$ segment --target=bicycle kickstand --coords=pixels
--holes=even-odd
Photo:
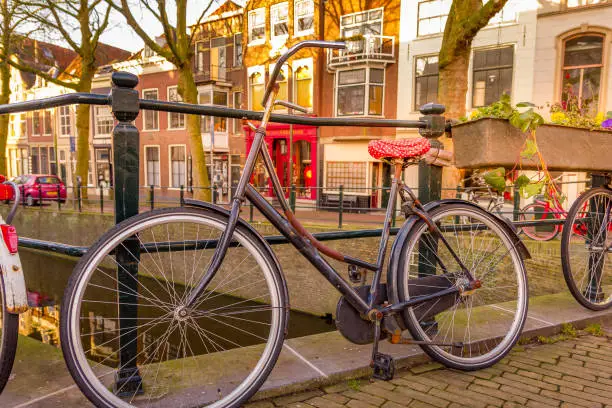
[[[372,359],[370,365],[373,369],[372,378],[387,381],[393,379],[395,371],[395,364],[392,356],[378,352],[378,347],[381,334],[381,317],[375,320],[373,349],[372,354]]]

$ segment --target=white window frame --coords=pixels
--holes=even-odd
[[[303,36],[310,35],[314,34],[314,17],[315,13],[314,12],[315,6],[313,0],[295,0],[294,5],[294,37],[298,37]],[[298,6],[301,3],[308,3],[312,4],[312,14],[306,14],[301,18],[305,17],[312,16],[313,20],[312,27],[309,29],[299,31],[298,29],[299,26],[298,21],[300,17],[297,12]]]
[[[114,117],[111,112],[110,107],[106,106],[95,106],[93,107],[94,111],[94,138],[110,137],[111,133],[112,135],[112,130],[108,133],[98,133],[98,120],[100,116],[98,114],[98,110],[101,109],[108,109],[109,114],[108,115],[104,115],[103,117],[108,118],[112,118],[113,124],[113,128],[114,126]]]
[[[159,131],[160,129],[159,111],[144,110],[142,118],[142,131]],[[152,113],[156,116],[156,120],[157,124],[156,128],[149,128],[145,125],[147,124],[146,117],[147,113]],[[142,97],[144,99],[151,99],[145,97],[145,93],[148,92],[155,91],[156,95],[155,100],[159,99],[159,88],[148,88],[141,91]]]
[[[145,44],[143,48],[143,54],[142,52],[143,59],[145,59],[152,58],[156,56],[156,54],[149,46]]]
[[[53,111],[48,109],[43,111],[42,120],[42,135],[45,136],[49,136],[53,135]],[[50,129],[46,129],[46,123],[47,123],[46,119],[46,115],[49,115],[49,119]]]
[[[159,171],[159,184],[153,184],[154,188],[160,188],[161,186],[161,145],[143,145],[144,151],[143,150],[144,157],[144,161],[145,165],[144,172],[145,186],[150,187],[151,184],[149,180],[148,173],[148,161],[147,148],[157,148],[158,153]]]
[[[299,68],[304,66],[308,67],[311,73],[311,83],[310,88],[311,96],[313,99],[313,106],[314,104],[314,81],[313,58],[305,58],[301,59],[295,60],[292,63],[292,88],[293,102],[297,104],[297,84],[296,73]],[[314,106],[310,107],[306,108],[311,110]]]
[[[40,121],[44,120],[44,115],[41,114],[41,111],[35,111],[33,112],[32,113],[32,135],[33,137],[37,137],[41,136],[41,128],[42,122]],[[38,125],[36,128],[35,125],[34,116],[38,116]]]
[[[439,59],[439,54],[424,54],[422,55],[418,55],[413,58],[413,76],[412,103],[413,109],[411,111],[417,113],[420,107],[418,104],[416,92],[417,90],[416,84],[418,78],[433,76],[433,74],[429,74],[425,75],[417,76],[417,61],[420,59],[426,59],[434,57]],[[438,78],[437,82],[439,85],[439,69],[436,75]],[[432,102],[438,102],[436,101],[429,101]]]
[[[172,158],[172,147],[183,147],[185,151],[185,157],[184,161],[185,167],[185,182],[186,184],[188,179],[187,168],[187,157],[188,157],[187,153],[186,144],[169,144],[168,147],[168,174],[169,178],[168,189],[171,190],[180,190],[180,185],[176,187],[172,186],[173,181],[172,164],[173,163]],[[185,184],[184,187],[188,186]]]
[[[57,109],[58,119],[58,127],[59,129],[58,136],[62,138],[69,138],[72,133],[72,110],[70,106],[62,106]],[[66,119],[67,123],[64,122]]]
[[[168,118],[167,129],[170,130],[182,130],[186,129],[186,121],[185,114],[175,113],[169,112],[168,114]],[[167,89],[167,100],[170,101],[170,94],[171,90],[176,90],[177,100],[175,101],[179,102],[183,100],[181,96],[178,92],[178,86],[174,85],[175,86],[168,86]],[[182,117],[182,127],[172,127],[172,115],[182,115],[178,117]]]
[[[247,83],[246,83],[248,98],[248,109],[253,110],[253,98],[251,90],[250,78],[252,74],[259,73],[264,79],[263,86],[265,91],[266,82],[265,79],[265,66],[261,65],[257,66],[247,67]]]
[[[358,67],[353,67],[336,71],[336,74],[334,80],[334,117],[371,117],[380,118],[385,116],[385,104],[386,82],[386,69],[381,67],[372,67],[366,65]],[[340,87],[338,84],[339,82],[340,72],[362,70],[360,69],[365,69],[366,73],[364,85],[365,86],[364,105],[364,115],[338,115],[338,91]],[[369,114],[369,109],[370,79],[370,69],[381,69],[383,72],[383,80],[382,84],[374,84],[383,88],[381,114],[379,115]],[[341,87],[348,86],[354,86],[358,84],[352,84],[348,85],[344,85]]]
[[[195,71],[198,73],[202,73],[206,72],[206,68],[207,68],[204,62],[204,54],[206,50],[210,50],[208,49],[210,48],[205,46],[206,41],[197,41],[195,47]],[[199,48],[200,45],[204,45],[201,51]],[[200,55],[202,56],[202,60],[200,61]]]
[[[280,2],[270,6],[270,36],[271,40],[277,40],[284,39],[288,38],[289,34],[289,2]],[[287,27],[287,33],[283,34],[275,35],[275,31],[274,28],[275,24],[281,24],[285,23]],[[286,8],[287,12],[284,20],[276,20],[275,12],[282,8]]]
[[[266,40],[266,10],[264,6],[259,8],[255,9],[248,12],[247,23],[248,33],[248,46],[252,46],[265,44]],[[259,14],[259,13],[263,13],[263,25],[251,26],[251,16]],[[261,28],[262,26],[264,29],[264,34],[263,38],[256,39],[252,39],[251,32],[253,28]]]
[[[242,46],[244,42],[244,37],[240,31],[239,33],[235,33],[233,37],[233,62],[232,66],[235,67],[241,67],[243,64],[243,50]],[[241,42],[240,47],[238,47],[236,43],[236,39],[239,34],[241,38]],[[240,48],[240,52],[241,60],[239,65],[237,62],[237,58],[238,54],[237,52],[238,48]]]

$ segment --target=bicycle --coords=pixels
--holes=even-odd
[[[110,229],[80,259],[68,283],[63,300],[61,321],[62,347],[69,371],[82,392],[98,407],[157,406],[191,406],[238,407],[256,393],[271,372],[279,356],[286,334],[289,305],[287,284],[276,255],[258,232],[239,216],[241,208],[247,198],[299,253],[341,293],[336,319],[337,328],[348,340],[360,344],[372,344],[371,364],[374,378],[391,379],[395,371],[392,357],[378,351],[379,341],[419,344],[429,356],[455,369],[473,370],[488,367],[503,358],[518,340],[527,315],[528,287],[523,259],[529,256],[527,249],[508,225],[472,203],[454,199],[422,204],[400,178],[401,172],[429,150],[429,141],[423,137],[404,141],[378,141],[369,146],[374,157],[391,161],[395,168],[376,264],[341,253],[320,243],[299,222],[289,207],[263,139],[273,106],[283,105],[302,112],[304,108],[277,99],[279,69],[299,49],[310,47],[344,49],[344,43],[305,41],[292,46],[277,62],[263,94],[263,120],[255,128],[255,136],[229,211],[209,203],[185,199],[185,207],[158,209],[132,217]],[[263,161],[284,216],[271,206],[249,182],[258,156]],[[428,136],[437,137],[444,133],[443,105],[430,104],[422,108],[424,118],[414,125]],[[393,215],[398,196],[407,219],[391,248],[386,284],[381,283]],[[334,269],[327,258],[347,264],[350,283]],[[368,272],[373,273],[370,285],[351,286],[365,281]],[[413,338],[403,335],[406,328]]]
[[[489,212],[501,217],[505,217],[504,214],[503,207],[505,202],[504,195],[492,189],[490,185],[486,183],[482,174],[477,173],[465,180],[471,180],[475,185],[465,188],[466,200],[472,202],[484,208]]]
[[[0,302],[0,393],[4,390],[9,378],[14,361],[17,347],[18,334],[19,314],[28,310],[27,293],[24,276],[18,251],[18,237],[15,227],[11,223],[19,205],[20,190],[14,182],[5,182],[4,176],[0,176],[0,182],[10,185],[13,189],[15,199],[5,222],[0,215],[0,228],[3,236],[0,242],[0,257],[1,279]]]
[[[520,221],[534,221],[545,220],[553,218],[559,220],[564,219],[568,216],[568,212],[564,208],[556,193],[550,193],[551,200],[546,200],[542,197],[536,196],[533,203],[527,205],[521,209],[519,216]],[[531,239],[539,241],[549,241],[554,239],[564,227],[560,224],[552,224],[554,225],[536,226],[528,226],[522,227],[522,231]],[[562,176],[560,176],[552,182],[559,180]]]
[[[580,195],[570,208],[564,223],[561,244],[562,266],[565,280],[570,291],[576,300],[585,307],[594,310],[603,310],[609,308],[612,304],[612,187],[609,174],[604,176],[609,180],[601,187],[593,188]]]

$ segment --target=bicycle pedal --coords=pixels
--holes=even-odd
[[[372,365],[373,370],[372,377],[373,378],[386,381],[393,379],[395,371],[395,366],[394,361],[392,356],[386,354],[380,353],[375,353],[373,358]]]

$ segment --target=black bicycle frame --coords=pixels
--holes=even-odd
[[[266,127],[276,100],[279,86],[274,86],[278,70],[275,70],[271,76],[263,102],[265,107],[261,123],[256,129],[254,139],[233,199],[227,226],[221,235],[207,271],[186,299],[185,308],[191,308],[210,283],[221,265],[229,247],[238,221],[242,204],[247,198],[264,216],[347,300],[364,318],[370,318],[369,313],[375,306],[376,292],[379,288],[389,236],[392,218],[400,185],[402,190],[412,199],[414,212],[426,222],[435,239],[440,240],[448,249],[470,281],[473,282],[473,277],[446,241],[437,225],[430,218],[412,191],[399,180],[404,165],[400,163],[395,165],[396,169],[391,188],[376,264],[371,263],[342,254],[320,243],[300,224],[291,210],[285,198],[284,192],[268,151],[263,143],[266,133]],[[339,261],[374,271],[369,298],[367,303],[348,282],[322,257],[321,253]],[[281,215],[249,182],[257,159],[260,155],[271,179],[274,193],[285,216]],[[459,292],[462,288],[452,287],[436,293],[416,298],[380,309],[383,314],[393,313],[435,298]],[[277,63],[278,68],[291,55],[306,45],[299,43],[282,56]],[[308,41],[308,46],[329,47],[329,43],[318,41]],[[446,269],[439,258],[435,255],[442,268]]]

